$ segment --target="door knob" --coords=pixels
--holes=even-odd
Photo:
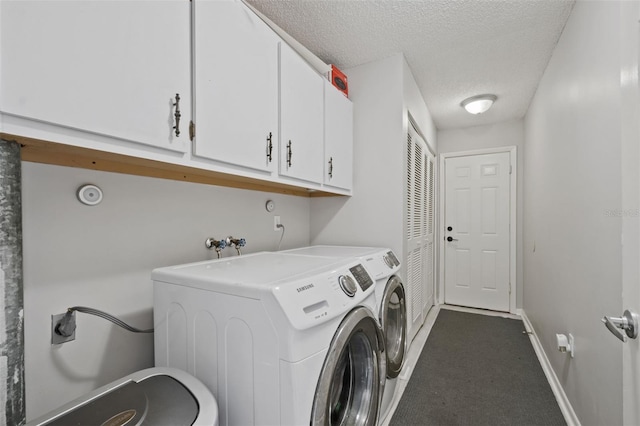
[[[449,242],[456,241],[458,241],[458,239],[454,239],[453,237],[449,236],[445,239]]]
[[[627,342],[627,337],[634,339],[638,337],[639,323],[639,317],[637,313],[627,310],[625,310],[622,317],[611,317],[605,316],[602,321],[610,332],[623,342]],[[623,334],[621,330],[625,330],[626,336]]]

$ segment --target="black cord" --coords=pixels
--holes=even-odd
[[[75,311],[93,315],[100,317],[109,321],[131,332],[138,333],[154,333],[154,328],[143,330],[130,326],[123,321],[105,312],[95,309],[86,307],[78,306],[74,307],[68,308],[68,312],[71,312]]]

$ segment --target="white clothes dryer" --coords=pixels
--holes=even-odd
[[[404,365],[409,344],[408,339],[408,311],[407,306],[409,302],[403,284],[399,275],[400,269],[400,262],[391,249],[384,249],[366,257],[364,261],[365,267],[374,278],[376,282],[376,299],[378,306],[379,318],[385,338],[386,370],[386,383],[381,405],[381,420],[385,420],[389,416],[397,388],[398,377]]]
[[[400,263],[393,251],[387,248],[318,245],[285,251],[288,253],[315,256],[335,256],[343,258],[352,258],[363,264],[376,283],[376,311],[385,337],[386,383],[381,402],[381,415],[379,419],[383,420],[389,415],[397,385],[398,377],[404,365],[405,357],[408,347],[407,339],[408,335],[407,300],[403,284],[399,276]]]
[[[380,412],[379,402],[385,383],[384,337],[375,315],[375,284],[361,261],[263,252],[254,254],[157,269],[153,271],[154,293],[155,351],[156,365],[175,367],[191,373],[209,388],[218,401],[220,425],[309,425],[348,424],[371,426],[378,423]]]

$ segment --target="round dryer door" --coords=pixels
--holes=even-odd
[[[355,307],[342,321],[330,345],[318,382],[314,399],[310,422],[311,426],[342,425],[371,426],[377,425],[380,407],[380,402],[385,382],[384,337],[376,319],[371,311],[364,307]]]
[[[407,314],[405,294],[402,283],[398,277],[392,276],[387,283],[380,306],[380,321],[385,339],[386,361],[386,373],[388,378],[392,379],[398,376],[404,363],[406,346],[407,330]]]

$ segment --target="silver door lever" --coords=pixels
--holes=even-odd
[[[634,339],[638,337],[639,323],[639,317],[637,313],[627,310],[625,310],[621,318],[604,316],[602,321],[606,326],[609,331],[622,341],[626,343],[627,337]],[[621,330],[625,330],[626,336],[622,333]]]

